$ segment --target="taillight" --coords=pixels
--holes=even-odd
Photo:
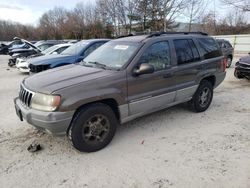
[[[221,61],[221,69],[224,73],[225,72],[227,65],[227,58],[223,58]]]

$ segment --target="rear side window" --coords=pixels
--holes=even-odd
[[[204,58],[204,59],[208,59],[217,57],[221,56],[221,52],[218,45],[214,39],[210,38],[197,38],[198,43],[200,48],[201,54]]]
[[[63,46],[65,47],[62,47],[56,50],[57,53],[59,54],[67,48],[69,47],[67,46]]]
[[[189,39],[177,39],[179,40],[174,40],[174,44],[177,58],[177,62],[179,66],[180,65],[194,62],[200,59],[200,57],[197,48],[196,48],[194,43],[193,40]]]

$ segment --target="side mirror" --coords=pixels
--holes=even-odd
[[[51,54],[58,54],[56,51]]]
[[[250,51],[248,54],[250,55]]]
[[[154,72],[154,67],[151,65],[147,63],[142,63],[139,68],[140,69],[134,69],[133,74],[134,76],[138,76],[144,74],[150,74]]]

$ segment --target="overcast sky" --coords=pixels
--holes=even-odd
[[[68,9],[73,8],[78,2],[82,2],[84,0],[4,0],[6,1],[1,0],[0,3],[0,19],[7,20],[9,20],[19,22],[25,24],[36,24],[40,16],[45,12],[50,9],[51,9],[56,6],[64,7]]]
[[[69,9],[73,8],[78,2],[92,2],[89,0],[36,0],[5,0],[5,3],[1,0],[0,5],[0,19],[5,20],[9,20],[22,23],[25,24],[37,24],[39,18],[42,14],[50,9],[54,8],[56,6],[65,7],[63,8]],[[222,6],[219,2],[219,0],[215,0],[216,4],[216,8],[219,13],[219,17],[226,13],[229,9],[228,7]],[[214,8],[213,3],[208,6],[209,9],[213,10]],[[181,17],[177,20],[182,21],[183,21],[183,17]],[[210,0],[211,3],[214,0]],[[92,0],[93,3],[94,0]]]

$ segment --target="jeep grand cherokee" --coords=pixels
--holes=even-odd
[[[21,120],[25,119],[29,123],[38,128],[54,134],[61,135],[67,134],[74,147],[81,151],[92,152],[104,148],[112,139],[115,133],[117,125],[156,111],[181,103],[188,102],[194,111],[203,113],[209,106],[213,97],[213,91],[224,79],[226,74],[225,70],[227,61],[223,59],[222,53],[214,39],[203,33],[156,33],[154,34],[121,38],[108,42],[86,57],[83,62],[53,69],[31,76],[22,81],[19,96],[15,100],[16,111]]]

